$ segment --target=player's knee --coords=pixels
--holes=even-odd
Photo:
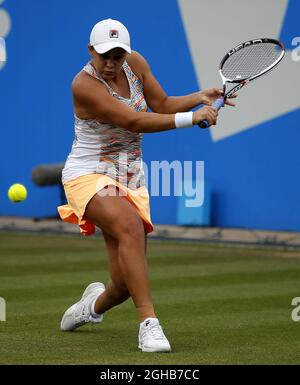
[[[140,217],[131,217],[133,218],[128,218],[123,220],[119,227],[119,233],[120,231],[119,238],[120,240],[125,238],[134,241],[139,240],[144,237],[144,228],[143,223]]]

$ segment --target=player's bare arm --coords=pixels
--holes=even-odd
[[[175,117],[174,113],[167,114],[151,112],[137,112],[110,95],[106,87],[98,81],[85,73],[81,73],[73,80],[72,88],[74,100],[75,112],[79,118],[90,119],[94,119],[104,123],[114,124],[133,132],[149,133],[175,129]],[[215,108],[208,106],[197,111],[193,115],[193,124],[196,124],[205,118],[212,124],[216,124],[217,112]]]
[[[153,74],[149,65],[145,58],[134,50],[131,55],[126,59],[133,70],[140,78],[143,83],[144,89],[144,95],[149,106],[154,112],[166,114],[172,114],[172,113],[188,111],[202,104],[210,106],[220,97],[223,95],[223,90],[219,88],[213,88],[193,93],[183,96],[168,96],[163,89]],[[233,107],[235,104],[228,100],[225,103]],[[232,98],[237,97],[234,94]]]

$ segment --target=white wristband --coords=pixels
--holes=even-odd
[[[193,113],[191,110],[190,112],[178,113],[175,114],[175,127],[178,128],[190,127],[193,126]]]

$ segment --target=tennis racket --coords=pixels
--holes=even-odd
[[[251,81],[267,73],[277,65],[281,61],[285,54],[285,50],[283,44],[278,40],[266,38],[262,38],[245,42],[235,47],[225,55],[220,64],[219,71],[223,84],[224,97],[217,99],[213,104],[218,110],[223,107],[227,98],[231,96]],[[206,128],[209,127],[209,123],[206,119],[197,124],[202,128]],[[233,84],[232,88],[226,92],[227,87],[227,83]]]

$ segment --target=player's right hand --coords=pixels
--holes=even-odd
[[[211,106],[205,106],[193,112],[193,124],[196,125],[203,121],[203,120],[207,120],[209,123],[209,125],[215,125],[217,121],[218,111],[215,107]]]

